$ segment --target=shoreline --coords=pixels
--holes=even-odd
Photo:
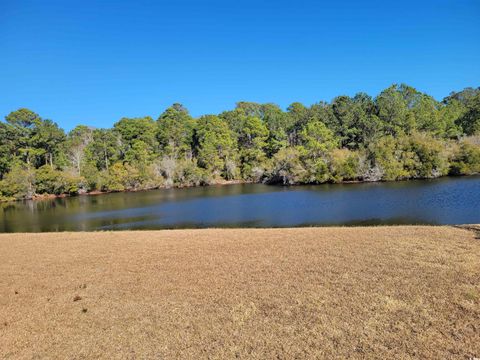
[[[29,199],[14,199],[0,200],[0,204],[5,203],[24,201],[40,201],[61,198],[65,198],[81,196],[96,196],[117,193],[126,193],[145,192],[154,190],[173,189],[204,187],[215,186],[224,186],[242,184],[262,184],[270,186],[275,186],[290,187],[316,185],[329,185],[354,184],[377,183],[392,183],[414,181],[429,181],[447,178],[472,177],[479,176],[480,173],[473,173],[475,174],[463,175],[448,175],[432,178],[410,178],[390,181],[384,180],[371,181],[359,180],[344,181],[336,183],[335,182],[315,183],[289,184],[288,185],[276,183],[269,184],[262,182],[256,182],[244,180],[220,180],[210,184],[201,185],[167,186],[162,186],[144,189],[132,189],[120,191],[102,191],[96,190],[89,192],[84,192],[72,195],[68,194],[62,194],[58,195],[52,194],[38,194]]]
[[[242,180],[225,180],[223,181],[218,181],[214,183],[210,184],[203,185],[199,185],[167,186],[162,186],[150,188],[142,189],[131,189],[119,191],[102,191],[96,190],[88,192],[84,192],[72,195],[68,194],[61,194],[57,195],[53,194],[39,194],[35,195],[31,198],[27,199],[16,199],[0,200],[0,204],[5,203],[23,201],[38,201],[61,198],[66,198],[84,196],[96,196],[117,193],[127,193],[144,192],[156,190],[169,189],[173,189],[192,188],[196,187],[219,186],[224,186],[240,184],[253,184],[254,182]]]
[[[54,237],[69,236],[77,234],[103,235],[108,234],[130,235],[137,234],[141,236],[144,233],[151,233],[155,234],[164,233],[175,233],[181,235],[192,232],[196,233],[223,232],[254,232],[268,231],[279,232],[284,231],[286,232],[336,230],[356,232],[357,231],[371,230],[380,229],[401,230],[420,228],[427,230],[446,229],[450,228],[470,232],[477,236],[480,240],[480,224],[470,223],[472,224],[400,224],[396,225],[388,224],[364,225],[338,225],[324,226],[320,225],[310,226],[288,227],[234,227],[230,228],[220,227],[190,228],[174,228],[152,229],[133,229],[111,230],[97,230],[75,231],[71,230],[59,231],[23,232],[0,232],[0,242],[3,237],[23,235],[29,236],[30,235],[34,236],[43,235]]]

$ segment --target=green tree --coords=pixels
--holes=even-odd
[[[0,180],[9,172],[14,165],[16,150],[17,152],[16,135],[13,126],[7,123],[0,122]]]
[[[72,167],[76,172],[77,177],[82,175],[82,167],[85,165],[84,162],[86,155],[86,149],[92,140],[93,136],[93,129],[83,125],[79,125],[69,132],[65,145],[69,160]]]
[[[218,117],[213,115],[207,115],[201,117],[198,121],[195,137],[197,145],[197,156],[199,166],[208,170],[215,176],[219,176],[225,173],[226,169],[225,167],[227,162],[235,159],[235,140],[231,131],[226,122],[222,120]]]
[[[358,93],[354,97],[338,96],[330,103],[321,101],[309,107],[297,102],[291,104],[285,112],[276,105],[251,102],[238,102],[234,110],[193,119],[181,104],[173,104],[155,121],[150,117],[122,118],[110,129],[95,129],[80,125],[66,135],[54,121],[43,119],[33,111],[23,108],[9,113],[0,124],[0,199],[30,198],[37,194],[57,194],[96,190],[118,191],[153,188],[160,186],[193,186],[240,178],[251,181],[265,181],[285,184],[335,182],[361,179],[369,181],[438,177],[447,174],[457,175],[478,173],[480,164],[480,88],[468,88],[452,93],[440,102],[408,85],[394,84],[381,92],[375,99],[364,93]]]
[[[289,126],[288,131],[288,136],[289,144],[292,146],[298,145],[299,141],[298,134],[303,128],[311,119],[312,115],[311,111],[302,104],[298,102],[293,102],[287,109],[287,114]]]
[[[300,132],[299,137],[301,145],[302,145],[309,157],[316,158],[323,157],[327,157],[331,150],[337,147],[339,142],[331,130],[327,128],[325,124],[317,120],[312,120],[306,124],[305,128]]]
[[[107,170],[108,172],[110,164],[115,162],[118,158],[119,152],[120,139],[117,133],[116,133],[110,129],[95,129],[92,133],[92,140],[88,144],[86,149],[87,155],[87,160],[93,164],[97,170]]]
[[[37,149],[36,155],[41,158],[37,160],[39,164],[49,164],[52,169],[54,165],[54,159],[60,150],[60,145],[65,142],[66,138],[64,131],[54,122],[50,120],[42,120],[37,122],[31,139],[31,143],[33,148]]]
[[[330,174],[328,166],[331,151],[338,146],[338,140],[330,129],[328,129],[324,123],[314,119],[306,124],[306,125],[299,134],[300,144],[299,149],[304,166],[307,172],[306,177],[306,182],[311,183],[322,183],[328,181],[330,178]]]
[[[380,121],[374,112],[375,108],[373,100],[367,94],[359,93],[353,98],[346,96],[341,96],[334,99],[332,103],[332,109],[334,117],[336,120],[333,127],[336,136],[340,139],[340,143],[342,147],[346,147],[350,149],[357,149],[361,146],[367,144],[377,136],[381,128]]]
[[[457,123],[458,121],[465,112],[465,107],[460,102],[456,100],[452,100],[447,103],[443,102],[441,107],[439,108],[438,115],[444,125],[444,134],[441,134],[444,138],[457,139],[461,136],[462,131],[461,127]]]
[[[410,133],[415,127],[415,120],[409,110],[413,105],[415,100],[415,91],[404,85],[394,85],[382,91],[375,101],[378,109],[378,118],[382,121],[384,132],[388,135],[400,135],[406,133]]]
[[[266,141],[268,138],[269,133],[267,128],[260,118],[251,116],[246,116],[243,120],[242,128],[237,141],[239,146],[242,171],[244,178],[249,179],[258,179],[262,176],[265,169],[265,165],[266,155],[264,151],[267,144]]]
[[[288,146],[288,130],[290,126],[289,119],[286,113],[281,110],[277,105],[271,104],[265,104],[262,109],[263,117],[263,121],[268,130],[269,136],[267,140],[266,153],[268,157],[270,157],[281,149]]]
[[[119,134],[120,141],[119,145],[121,158],[125,158],[126,154],[130,151],[130,156],[132,156],[133,147],[135,143],[143,142],[148,150],[149,153],[154,153],[157,146],[156,134],[157,128],[156,124],[152,118],[147,116],[142,118],[122,118],[121,120],[114,124],[114,132]],[[141,148],[143,151],[143,145]]]
[[[480,92],[467,100],[466,105],[465,113],[458,119],[458,123],[462,128],[465,134],[468,135],[480,134]]]
[[[415,120],[416,129],[421,131],[430,132],[436,135],[440,135],[445,133],[445,124],[441,120],[443,119],[440,117],[439,108],[440,104],[436,100],[429,96],[424,94],[421,94],[418,99],[412,110]]]
[[[18,156],[21,160],[27,164],[29,164],[35,159],[36,152],[32,144],[32,136],[37,125],[42,121],[39,115],[30,110],[25,108],[21,108],[8,114],[5,119],[7,123],[11,125],[10,130],[15,146],[15,156]]]
[[[195,123],[195,122],[183,105],[175,103],[161,114],[157,121],[158,130],[157,131],[157,139],[160,146],[160,150],[164,155],[171,156],[176,158],[181,157],[191,158],[192,154],[192,145]]]

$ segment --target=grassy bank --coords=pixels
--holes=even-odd
[[[82,233],[0,234],[0,358],[76,358],[248,358],[468,358],[480,355],[480,242],[473,231],[449,227],[406,227],[206,230]]]

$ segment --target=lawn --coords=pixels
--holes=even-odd
[[[124,232],[19,234],[0,234],[0,359],[58,358],[73,359],[175,359],[219,359],[242,358],[248,359],[377,358],[467,359],[480,356],[480,241],[475,232],[451,227],[383,227],[271,229],[225,229]]]

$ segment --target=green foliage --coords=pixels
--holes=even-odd
[[[177,157],[191,157],[192,151],[192,142],[195,124],[195,122],[189,114],[187,109],[180,104],[174,104],[161,114],[157,121],[158,128],[156,136],[160,147],[160,151],[166,155]]]
[[[480,92],[478,94],[469,99],[466,103],[466,107],[465,112],[458,120],[458,124],[462,127],[463,130],[466,135],[471,135],[480,134]]]
[[[373,165],[379,167],[381,174],[381,179],[389,181],[407,178],[409,174],[404,166],[406,161],[408,161],[411,154],[405,153],[402,147],[405,138],[403,137],[397,140],[392,135],[388,135],[383,137],[371,144],[368,150],[370,158],[372,159]]]
[[[44,120],[37,114],[28,109],[23,108],[6,115],[7,124],[2,126],[3,130],[0,130],[0,135],[5,136],[5,144],[12,153],[16,157],[28,164],[32,164],[38,166],[48,163],[53,167],[54,158],[60,150],[60,145],[65,141],[65,135],[63,130],[59,128],[57,124],[50,120]]]
[[[86,155],[86,151],[87,147],[92,140],[93,134],[93,130],[88,127],[83,125],[79,125],[72,130],[68,135],[65,144],[65,151],[67,155],[69,161],[72,167],[78,176],[81,176],[82,172],[82,167],[85,165],[84,162]]]
[[[338,146],[338,140],[330,129],[328,129],[324,123],[314,119],[306,124],[306,125],[299,134],[300,144],[302,145],[309,157],[313,158],[326,157],[330,151]]]
[[[57,194],[57,195],[62,193],[60,178],[62,173],[60,171],[53,169],[48,165],[44,165],[36,170],[35,174],[35,178],[36,192],[39,194]]]
[[[408,85],[395,84],[382,91],[375,99],[363,92],[352,96],[338,96],[329,103],[321,101],[308,107],[295,101],[284,111],[276,105],[240,101],[233,110],[194,119],[182,104],[172,104],[155,121],[150,117],[122,118],[110,129],[100,129],[79,125],[67,134],[54,122],[24,108],[11,112],[0,125],[0,200],[31,198],[38,194],[75,194],[90,191],[118,191],[148,189],[163,186],[195,186],[234,180],[286,184],[337,182],[363,180],[367,181],[432,178],[449,174],[464,175],[480,172],[480,88],[468,88],[451,94],[440,102]]]
[[[0,192],[2,197],[8,199],[28,199],[32,198],[35,193],[35,171],[30,167],[23,165],[15,165],[11,170],[4,178],[0,183]]]
[[[404,98],[396,85],[393,86],[385,90],[377,97],[376,102],[378,109],[378,116],[383,124],[385,134],[390,135],[397,135],[410,132],[412,128],[412,117],[408,115],[408,108]]]
[[[131,145],[126,152],[124,156],[125,160],[130,163],[134,163],[140,166],[145,166],[149,162],[152,155],[152,151],[149,147],[144,141],[136,139],[132,141]]]
[[[5,117],[5,120],[10,124],[20,129],[22,129],[26,132],[28,130],[32,130],[35,126],[37,124],[42,120],[39,115],[30,110],[25,108],[22,108],[12,112]]]
[[[414,106],[412,110],[413,115],[416,123],[415,128],[420,131],[429,132],[436,134],[443,134],[445,131],[445,124],[441,121],[440,112],[438,111],[439,103],[429,96],[423,94],[418,97],[418,101]]]
[[[0,177],[0,181],[4,175],[10,171],[15,162],[16,140],[14,135],[12,126],[8,124],[0,122]]]
[[[316,113],[319,119],[323,122],[333,131],[340,142],[339,146],[354,150],[358,149],[363,145],[368,144],[377,137],[382,129],[382,124],[375,109],[375,104],[372,98],[366,94],[362,93],[358,93],[352,98],[345,96],[340,96],[334,99],[331,106],[325,104],[316,106]]]
[[[119,145],[121,141],[119,135],[110,129],[94,129],[92,135],[92,139],[88,144],[85,150],[87,161],[99,170],[108,170],[110,165],[111,164],[118,160],[119,154]]]
[[[54,159],[60,150],[60,146],[66,139],[64,131],[60,128],[59,128],[57,124],[50,120],[42,120],[37,123],[33,134],[30,140],[31,142],[32,148],[36,149],[37,160],[37,164],[49,164],[53,169],[54,163]]]
[[[449,166],[447,149],[444,142],[438,140],[426,134],[415,133],[409,140],[408,145],[408,151],[413,154],[413,161],[410,166],[409,177],[414,178],[434,178],[440,176],[447,175]]]
[[[107,182],[108,176],[108,171],[104,170],[100,170],[95,166],[93,162],[88,162],[83,166],[82,173],[82,177],[83,181],[81,182],[83,186],[81,188],[82,191],[98,191],[105,190],[104,184]],[[65,171],[63,172],[72,174],[72,171]],[[76,172],[73,173],[76,174]]]
[[[287,129],[289,145],[294,146],[299,144],[299,139],[298,134],[304,127],[312,118],[312,111],[300,103],[294,101],[287,109],[288,125],[289,125]]]
[[[82,178],[68,171],[63,172],[58,170],[53,169],[48,165],[44,165],[35,171],[35,190],[36,194],[56,194],[54,195],[68,194],[73,195],[78,193],[85,180]]]
[[[267,144],[266,142],[269,133],[265,124],[258,117],[248,116],[243,119],[242,127],[238,139],[238,144],[240,151],[241,171],[245,179],[250,180],[258,180],[262,177],[265,167],[266,155],[264,150]]]
[[[155,123],[151,117],[147,116],[142,118],[122,118],[121,120],[114,124],[114,131],[120,135],[122,141],[124,146],[128,148],[134,141],[138,140],[142,141],[152,148],[156,147],[156,140],[155,135],[156,131],[156,127]]]
[[[85,179],[82,177],[80,177],[71,172],[65,171],[61,173],[60,178],[60,188],[59,193],[62,193],[71,195],[75,195],[85,188]]]
[[[306,183],[317,184],[324,183],[330,180],[330,173],[328,165],[328,160],[324,158],[314,157],[308,157],[308,154],[304,152],[302,148],[301,153],[302,166],[305,170],[305,173],[301,182]]]
[[[448,174],[448,153],[446,143],[443,142],[425,133],[414,133],[410,136],[402,136],[395,138],[391,136],[386,136],[380,139],[369,148],[369,152],[374,164],[378,166],[381,170],[383,180],[396,180],[410,178],[432,178]]]
[[[226,163],[235,159],[234,149],[236,144],[231,131],[228,127],[227,123],[216,116],[211,115],[203,116],[199,119],[195,135],[198,146],[197,155],[198,161],[198,165],[212,173],[214,177],[218,176],[226,172]]]
[[[279,150],[273,157],[273,167],[268,182],[273,184],[279,183],[285,185],[292,185],[301,183],[306,175],[306,171],[304,168],[300,158],[300,150],[296,147],[287,147]]]
[[[205,169],[200,168],[195,160],[186,159],[179,162],[178,166],[176,168],[174,183],[178,186],[197,186],[210,184],[212,180]]]
[[[104,189],[108,191],[122,191],[127,189],[126,184],[127,186],[128,180],[128,171],[122,163],[118,162],[110,167],[107,180],[104,185]]]
[[[455,175],[468,175],[480,173],[480,146],[476,145],[466,142],[462,142],[459,147],[455,153],[450,166],[450,174]]]
[[[266,150],[267,157],[270,157],[281,149],[288,145],[288,138],[289,118],[277,105],[273,104],[266,104],[262,106],[262,120],[266,127],[267,127],[268,135]]]
[[[446,138],[456,139],[460,137],[461,133],[462,133],[461,128],[458,123],[465,112],[465,108],[459,101],[455,100],[451,100],[447,105],[443,104],[439,110],[439,115],[440,120],[444,125],[444,134],[439,134]]]
[[[330,167],[329,172],[330,170],[331,181],[338,183],[344,181],[351,181],[355,180],[359,177],[360,163],[359,153],[345,149],[334,149],[331,155]]]

